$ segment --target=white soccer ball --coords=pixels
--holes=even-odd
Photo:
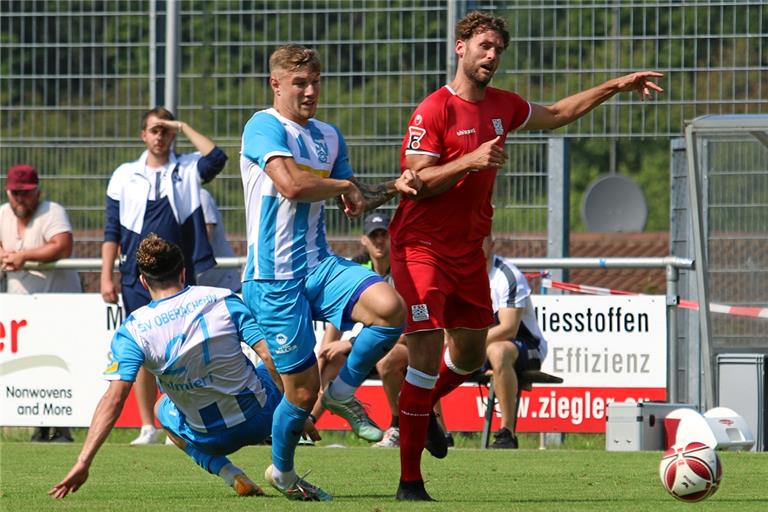
[[[674,497],[682,501],[693,502],[704,500],[715,493],[719,486],[722,476],[722,467],[716,451],[702,442],[690,442],[682,446],[675,446],[665,452],[660,463],[659,474],[664,488]]]

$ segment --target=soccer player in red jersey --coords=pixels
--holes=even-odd
[[[455,51],[458,56],[457,72],[453,81],[430,95],[418,106],[411,117],[401,152],[401,168],[416,171],[424,184],[418,195],[402,198],[391,224],[392,250],[391,270],[397,289],[407,303],[407,337],[409,365],[399,401],[401,433],[401,478],[395,499],[421,501],[432,500],[424,487],[420,466],[423,447],[441,459],[447,452],[446,447],[433,445],[434,419],[429,417],[432,406],[438,399],[454,389],[484,363],[487,327],[493,323],[489,286],[482,246],[483,239],[490,233],[493,210],[491,200],[496,171],[505,163],[504,141],[509,131],[554,129],[574,121],[619,92],[638,91],[643,99],[663,90],[651,80],[664,75],[650,71],[638,72],[614,79],[546,106],[528,102],[516,94],[488,86],[510,39],[505,20],[475,10],[457,22]],[[444,335],[447,348],[441,362]]]

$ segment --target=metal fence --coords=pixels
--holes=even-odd
[[[338,125],[347,136],[353,165],[363,179],[380,180],[397,174],[400,142],[409,113],[422,98],[445,82],[450,66],[452,18],[473,7],[492,11],[508,19],[512,38],[494,85],[514,89],[533,102],[548,103],[621,73],[648,67],[665,72],[665,94],[647,104],[623,94],[555,135],[588,138],[667,138],[681,133],[684,119],[710,112],[765,112],[768,8],[758,1],[655,2],[609,1],[573,2],[401,0],[182,1],[180,7],[180,39],[177,112],[179,117],[213,138],[231,157],[223,174],[210,185],[221,207],[231,240],[244,238],[243,202],[237,163],[241,128],[250,115],[272,103],[267,81],[267,58],[274,47],[285,42],[303,43],[319,49],[323,65],[323,102],[318,116]],[[0,167],[27,160],[41,169],[46,196],[67,206],[80,239],[97,241],[101,238],[104,192],[109,175],[120,162],[135,159],[143,148],[138,138],[140,113],[162,101],[163,72],[166,1],[5,1],[0,12]],[[547,236],[547,134],[521,133],[508,141],[509,160],[497,181],[495,229],[507,236],[539,243]],[[328,221],[331,237],[353,236],[360,226],[346,222],[331,204]],[[190,147],[180,140],[180,151]]]
[[[697,168],[701,198],[702,244],[708,263],[706,279],[710,303],[758,309],[768,307],[768,190],[768,116],[708,116],[692,122],[698,157]],[[671,251],[675,256],[695,258],[694,233],[690,208],[689,173],[688,167],[691,154],[685,139],[677,139],[672,142]],[[712,354],[739,352],[765,352],[768,347],[765,318],[724,314],[711,315],[708,348]],[[681,364],[677,371],[684,372],[688,368],[701,368],[700,357],[705,355],[704,341],[698,334],[701,317],[692,311],[681,314],[677,348]],[[695,274],[687,274],[680,282],[680,294],[684,297],[698,297],[698,284]],[[688,382],[693,396],[699,391],[694,386],[698,382],[696,374],[679,380]]]

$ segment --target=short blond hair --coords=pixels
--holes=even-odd
[[[274,74],[277,69],[281,70],[292,71],[306,68],[313,72],[319,73],[321,68],[320,61],[316,51],[297,44],[291,44],[282,46],[273,52],[270,58],[269,63],[270,74]]]

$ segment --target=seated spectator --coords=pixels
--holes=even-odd
[[[534,308],[530,299],[531,289],[524,275],[510,260],[493,254],[494,241],[489,235],[483,242],[483,249],[487,259],[487,267],[490,284],[495,323],[488,331],[486,343],[487,362],[483,370],[492,369],[494,387],[501,410],[501,427],[496,434],[491,448],[504,449],[518,449],[518,442],[514,428],[517,411],[516,401],[518,385],[517,372],[531,369],[539,370],[547,354],[547,344],[537,324]]]
[[[72,229],[66,212],[62,206],[54,202],[41,200],[38,174],[35,168],[26,164],[17,164],[8,169],[6,182],[8,202],[0,207],[0,269],[7,275],[7,293],[20,294],[82,292],[81,283],[76,271],[59,269],[43,271],[23,268],[27,262],[47,263],[71,256],[73,247]],[[46,442],[72,442],[71,433],[69,427],[36,427],[31,441]]]
[[[398,397],[408,362],[408,355],[405,339],[402,335],[396,345],[376,365],[376,371],[381,380],[391,413],[391,421],[381,440],[373,446],[380,447],[399,447],[399,430]],[[390,219],[386,214],[375,212],[365,217],[360,244],[365,250],[351,259],[375,271],[391,284],[392,282],[389,272],[389,259],[390,245],[388,227]],[[318,356],[318,361],[321,373],[322,387],[337,374],[351,350],[354,339],[354,330],[347,336],[342,336],[341,332],[332,325],[328,323]],[[315,419],[320,417],[325,410],[319,399],[312,410],[312,417]],[[439,423],[444,435],[445,429],[438,404],[436,408]]]

